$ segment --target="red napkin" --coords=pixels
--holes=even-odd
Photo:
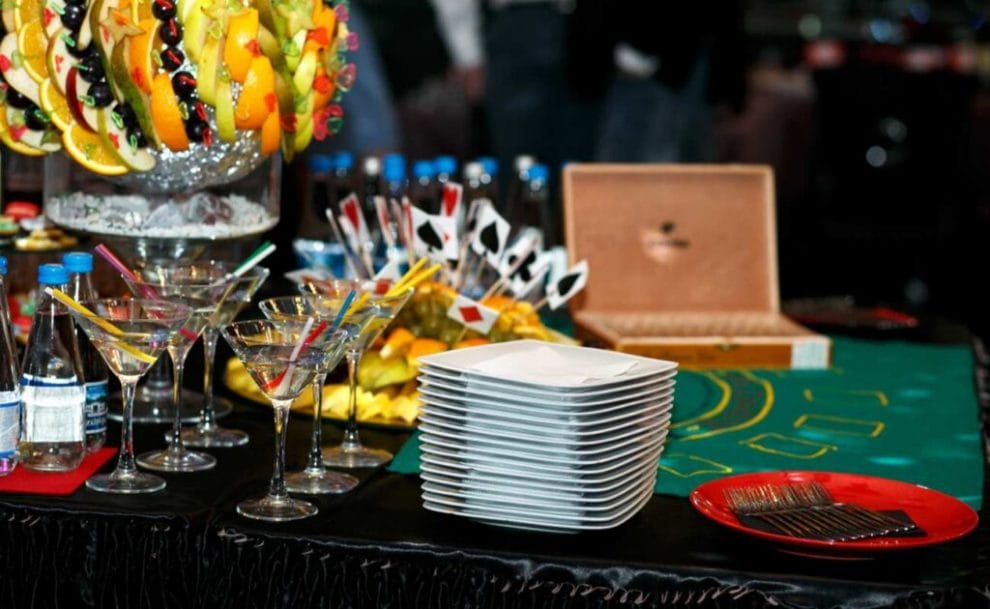
[[[19,465],[11,475],[0,478],[0,493],[18,493],[65,496],[74,493],[80,486],[106,463],[116,455],[118,448],[110,447],[105,447],[95,453],[87,454],[79,468],[71,472],[59,473],[41,473],[28,470]]]

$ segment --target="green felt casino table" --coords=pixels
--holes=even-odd
[[[823,371],[775,370],[683,370],[678,373],[670,435],[658,466],[656,493],[685,496],[699,484],[729,474],[777,470],[815,470],[865,474],[916,483],[953,495],[978,510],[981,503],[983,476],[982,452],[977,403],[972,380],[973,360],[968,346],[948,346],[835,338],[833,368]],[[419,473],[419,437],[414,436],[394,459],[390,470],[402,473]]]

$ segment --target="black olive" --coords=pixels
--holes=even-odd
[[[148,146],[148,141],[146,137],[140,129],[136,128],[128,131],[128,138],[134,138],[138,148],[143,148]]]
[[[65,6],[61,15],[61,23],[69,30],[75,32],[82,26],[86,11],[83,5],[75,4],[69,4]]]
[[[113,102],[113,96],[109,85],[105,83],[98,83],[90,86],[88,95],[92,98],[93,106],[100,108],[108,106],[109,104]]]
[[[177,46],[181,40],[182,34],[182,30],[175,18],[171,18],[163,24],[159,31],[159,34],[162,40],[166,45],[173,46]]]
[[[185,126],[186,133],[190,140],[196,142],[203,142],[204,133],[209,130],[208,124],[197,117],[190,117]]]
[[[87,49],[80,49],[75,41],[76,37],[72,36],[73,44],[66,43],[66,47],[70,55],[76,58],[81,59],[85,58],[92,54],[91,51],[94,50],[94,45],[91,44]]]
[[[99,55],[95,54],[89,54],[80,61],[76,66],[80,76],[84,80],[91,83],[96,83],[104,80],[104,72],[102,63]]]
[[[169,0],[155,0],[152,4],[152,12],[155,17],[163,21],[170,19],[175,16],[176,12],[175,4]]]
[[[46,113],[38,107],[33,105],[25,111],[25,125],[30,129],[38,131],[44,130],[48,125],[50,120]]]
[[[162,51],[160,55],[163,67],[169,72],[172,72],[176,70],[182,65],[185,60],[185,56],[179,49],[170,47]]]
[[[138,123],[136,115],[130,105],[125,103],[121,104],[117,104],[113,110],[113,111],[120,119],[125,128],[129,129],[133,129],[137,127]]]
[[[188,71],[181,71],[174,74],[172,78],[173,91],[184,101],[189,101],[195,98],[196,94],[196,80]]]
[[[8,86],[6,93],[6,103],[14,108],[22,109],[26,109],[33,105],[32,101],[19,93],[12,87]]]

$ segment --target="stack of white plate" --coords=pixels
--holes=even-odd
[[[552,344],[538,341],[515,341],[441,353],[421,358],[420,386],[423,496],[425,508],[504,526],[562,532],[612,528],[626,521],[643,507],[653,493],[658,461],[667,435],[674,392],[675,363],[602,350]]]

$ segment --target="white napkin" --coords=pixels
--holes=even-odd
[[[471,366],[472,371],[513,381],[558,386],[577,386],[593,382],[619,378],[637,365],[635,361],[612,363],[604,365],[591,362],[578,362],[550,348],[540,347],[535,349],[495,357]]]

